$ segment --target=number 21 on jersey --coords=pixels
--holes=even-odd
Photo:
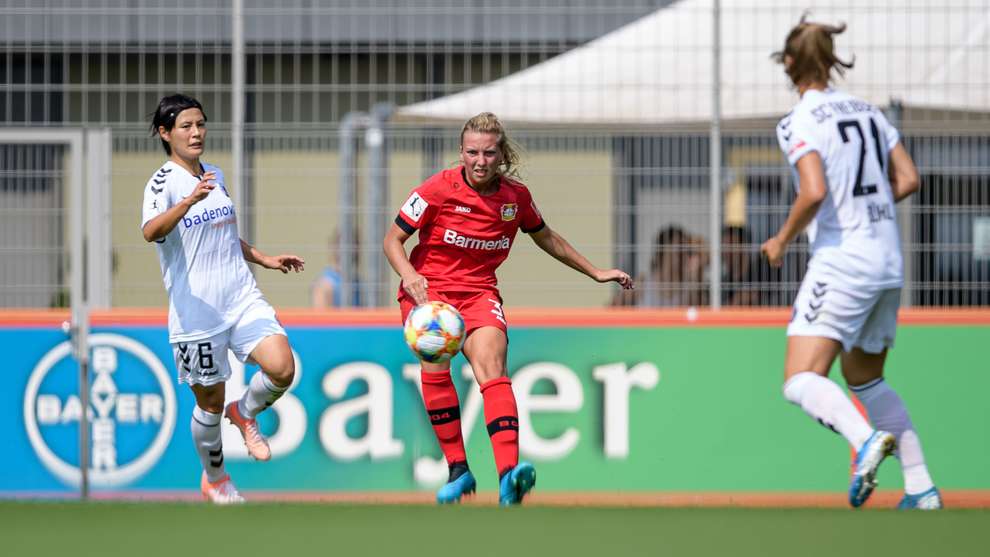
[[[877,183],[864,184],[864,165],[867,154],[867,140],[859,120],[852,119],[837,121],[838,133],[844,143],[849,143],[852,139],[851,128],[858,135],[860,148],[857,166],[856,182],[853,189],[853,197],[875,194],[877,190]],[[880,173],[885,172],[883,155],[879,129],[873,119],[869,118],[869,126],[873,141],[875,154]]]

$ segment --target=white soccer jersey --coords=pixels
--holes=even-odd
[[[903,266],[894,201],[888,177],[889,154],[899,141],[899,135],[880,110],[866,102],[839,91],[828,89],[824,91],[808,90],[797,105],[777,126],[778,141],[794,171],[795,187],[800,187],[794,164],[807,153],[815,150],[823,160],[828,192],[815,218],[807,230],[812,256],[809,266],[842,278],[850,285],[867,285],[879,288],[897,288],[903,284]]]
[[[208,196],[194,205],[165,238],[156,242],[165,287],[169,295],[169,342],[185,342],[210,337],[232,326],[250,303],[262,297],[261,293],[242,253],[233,204],[226,190],[223,172],[217,167],[203,163],[204,172],[215,171],[217,186]],[[145,188],[141,228],[153,218],[169,209],[191,194],[200,179],[170,160],[152,175]]]

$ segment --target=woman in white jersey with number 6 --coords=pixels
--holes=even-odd
[[[903,469],[906,491],[899,508],[942,508],[941,498],[928,473],[918,437],[903,402],[882,377],[887,350],[893,346],[903,275],[903,265],[894,204],[918,190],[918,173],[897,132],[878,109],[868,103],[829,87],[833,69],[840,75],[854,64],[841,61],[834,53],[833,37],[846,29],[802,21],[788,33],[783,51],[775,54],[802,99],[776,127],[779,143],[796,174],[797,196],[787,218],[777,234],[762,245],[762,251],[772,266],[779,266],[789,243],[806,227],[812,254],[805,276],[794,303],[786,350],[784,396],[820,423],[845,437],[857,453],[849,494],[850,505],[860,507],[875,489],[877,468],[885,457],[896,451]],[[846,383],[865,407],[872,426],[862,417],[844,391],[826,376],[838,355]]]
[[[244,502],[225,471],[220,428],[222,412],[240,430],[250,455],[257,460],[269,460],[270,448],[256,425],[255,416],[276,401],[291,385],[294,375],[294,359],[284,330],[258,288],[247,262],[284,272],[303,270],[303,260],[294,255],[267,256],[239,238],[234,207],[226,188],[222,170],[201,161],[206,135],[206,115],[198,100],[179,94],[162,98],[151,122],[151,132],[159,137],[169,160],[150,177],[144,192],[142,230],[145,241],[156,243],[165,286],[169,296],[169,340],[173,348],[179,381],[190,385],[197,402],[190,422],[194,444],[204,470],[201,479],[201,489],[205,498],[219,505]],[[225,406],[225,382],[231,374],[226,351],[230,349],[239,360],[259,363],[262,372],[254,374],[243,397]]]

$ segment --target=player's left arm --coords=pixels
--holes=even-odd
[[[899,202],[918,191],[920,184],[918,172],[910,155],[902,143],[898,142],[889,154],[889,176],[892,192],[895,202]]]
[[[882,111],[876,110],[870,119],[879,124],[879,129],[886,148],[888,159],[888,176],[894,201],[899,202],[918,191],[920,184],[919,175],[913,160],[902,142],[900,133],[889,121]]]
[[[544,226],[538,230],[530,233],[531,238],[541,249],[559,261],[601,283],[613,281],[618,283],[625,289],[633,289],[633,281],[627,273],[618,269],[600,269],[595,266],[574,248],[567,240],[547,226]]]
[[[285,274],[292,270],[298,273],[304,270],[304,260],[296,255],[290,254],[285,254],[273,256],[268,256],[253,246],[241,239],[240,243],[243,255],[246,261],[257,264],[268,269],[279,270]]]

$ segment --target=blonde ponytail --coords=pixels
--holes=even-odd
[[[843,33],[846,28],[844,23],[837,26],[807,22],[805,14],[800,21],[789,33],[786,39],[784,49],[771,55],[779,63],[785,64],[785,71],[795,86],[814,84],[828,84],[832,79],[833,70],[840,76],[844,75],[844,70],[853,68],[854,59],[847,63],[835,55],[833,36]],[[785,58],[790,58],[790,64],[786,64]]]

